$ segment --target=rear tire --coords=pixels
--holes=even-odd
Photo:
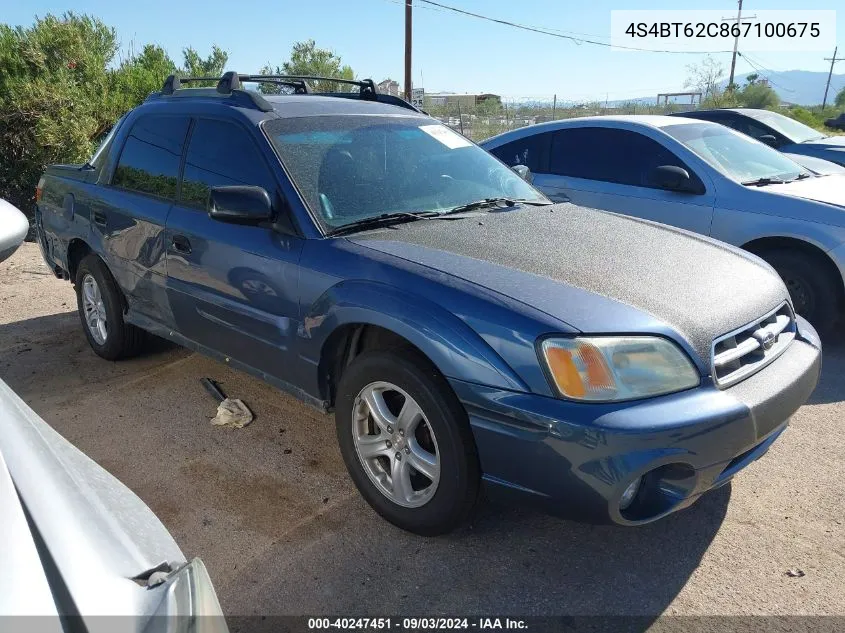
[[[395,349],[364,352],[342,373],[336,400],[336,429],[341,452],[352,480],[366,501],[384,518],[402,529],[425,536],[442,534],[452,530],[464,521],[474,506],[479,491],[480,471],[476,448],[465,411],[446,381],[425,357],[412,350]],[[380,412],[374,416],[372,402]]]
[[[98,355],[105,359],[113,361],[137,355],[141,350],[146,338],[144,331],[124,321],[123,298],[117,284],[104,262],[96,254],[88,254],[78,265],[75,283],[78,308],[84,332],[92,349]]]

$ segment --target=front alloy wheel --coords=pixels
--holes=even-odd
[[[384,518],[403,529],[422,535],[442,534],[453,529],[467,517],[478,495],[480,480],[479,460],[467,414],[449,384],[427,358],[415,349],[399,348],[364,351],[343,370],[335,400],[335,418],[338,441],[347,470],[364,499]]]
[[[436,438],[418,403],[402,389],[392,383],[379,381],[368,384],[357,395],[353,409],[353,436],[357,454],[366,473],[378,490],[394,503],[404,507],[418,507],[427,503],[433,496],[437,489],[440,476],[440,467]]]

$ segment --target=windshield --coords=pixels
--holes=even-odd
[[[826,138],[826,136],[818,131],[798,121],[786,116],[773,112],[765,112],[755,113],[752,118],[759,121],[772,128],[786,137],[793,143],[801,143],[812,140],[816,140]]]
[[[710,123],[667,125],[662,129],[687,147],[712,166],[737,182],[744,183],[765,179],[792,180],[808,171],[779,152],[761,143],[721,125]]]
[[[502,197],[519,200],[547,201],[539,192],[491,155],[452,130],[434,121],[417,117],[343,115],[279,119],[268,122],[265,129],[297,187],[314,214],[330,229],[389,213],[414,212],[446,212],[455,207],[485,199]]]

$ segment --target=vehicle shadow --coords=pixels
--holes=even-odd
[[[337,519],[311,523],[277,543],[247,575],[227,579],[226,585],[251,586],[249,593],[233,593],[221,587],[232,631],[263,630],[251,615],[340,614],[347,616],[469,615],[572,616],[638,616],[626,630],[645,630],[662,614],[694,573],[724,519],[730,497],[730,484],[704,496],[690,508],[651,525],[635,528],[579,524],[523,509],[482,502],[471,525],[443,538],[422,538],[396,529],[365,508],[357,497],[349,500]],[[332,527],[324,537],[325,523]]]
[[[189,352],[165,340],[150,336],[142,354],[136,358],[119,362],[110,362],[97,357],[91,349],[84,335],[78,314],[74,311],[32,318],[0,325],[0,377],[25,400],[58,397],[65,391],[87,384],[101,383],[112,379],[135,374],[169,362]]]
[[[822,370],[819,384],[808,401],[808,404],[827,404],[839,402],[845,399],[845,357],[845,337],[840,336],[835,339],[827,339],[823,341]]]

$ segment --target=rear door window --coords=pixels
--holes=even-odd
[[[142,116],[134,124],[125,142],[112,179],[112,185],[136,192],[168,199],[175,199],[181,156],[189,124],[189,118],[184,116]]]
[[[556,131],[552,144],[550,164],[552,173],[564,176],[649,188],[658,188],[653,179],[653,170],[659,166],[677,166],[687,170],[693,180],[700,184],[696,175],[672,152],[656,141],[639,133],[628,130],[599,127],[582,127]]]
[[[491,150],[495,156],[511,167],[518,165],[526,165],[533,173],[548,173],[548,157],[553,133],[547,132],[532,135],[518,139]]]
[[[211,186],[224,186],[249,185],[263,187],[273,199],[275,188],[275,179],[254,141],[246,130],[234,122],[212,119],[197,119],[191,135],[185,161],[180,199],[186,204],[205,208]]]

